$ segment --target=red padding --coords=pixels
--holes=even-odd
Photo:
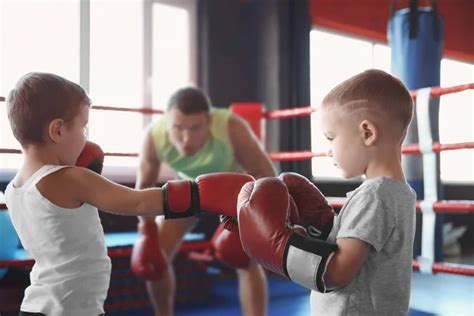
[[[263,104],[258,102],[237,102],[231,104],[230,109],[232,112],[242,117],[249,123],[257,138],[262,139],[262,131],[261,127],[263,116]]]

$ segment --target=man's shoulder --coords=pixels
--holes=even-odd
[[[229,124],[231,113],[228,109],[223,109],[213,108],[211,111],[211,116],[212,120],[211,125],[211,133],[215,138],[220,139],[228,139],[229,135]]]
[[[167,135],[166,130],[166,121],[164,117],[165,116],[161,116],[148,125],[146,129],[147,129],[148,133],[151,135],[155,142],[160,142],[165,140]]]
[[[228,120],[231,115],[231,111],[229,109],[221,108],[212,108],[210,114],[213,120],[214,123],[217,119],[217,121]]]

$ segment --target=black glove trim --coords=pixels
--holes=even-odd
[[[317,239],[305,237],[297,234],[292,234],[289,239],[284,254],[284,271],[286,276],[293,281],[311,289],[324,293],[328,291],[326,288],[323,278],[328,260],[337,249],[337,245],[332,243]],[[295,255],[295,260],[289,260],[288,256],[290,252],[290,246],[306,252],[308,256],[319,257],[319,262],[300,262],[306,258]],[[289,265],[293,262],[304,264],[312,264],[315,266],[306,266],[290,267],[292,271],[301,271],[302,273],[297,273],[294,275],[288,271]],[[297,280],[295,277],[304,275],[304,271],[313,276],[306,279]],[[315,281],[313,285],[313,280]]]
[[[186,210],[182,212],[175,212],[170,209],[169,203],[168,182],[162,187],[163,207],[163,212],[165,219],[177,219],[186,218],[190,217],[195,216],[199,213],[200,209],[199,189],[197,183],[193,181],[189,181],[190,183],[190,187],[191,203],[190,207]]]

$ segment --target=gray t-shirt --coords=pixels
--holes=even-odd
[[[416,195],[409,185],[396,180],[383,177],[367,180],[355,190],[347,194],[347,200],[334,222],[328,241],[335,242],[339,238],[356,238],[365,242],[372,246],[368,258],[352,281],[346,286],[325,294],[312,291],[311,296],[311,315],[406,315],[408,311],[411,283],[413,245],[415,230],[415,213]]]

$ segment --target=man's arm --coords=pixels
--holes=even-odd
[[[156,183],[157,178],[159,173],[161,162],[158,157],[156,151],[152,134],[150,129],[148,129],[143,139],[142,146],[139,155],[139,166],[137,171],[136,184],[135,188],[140,189],[153,187]],[[146,217],[140,217],[139,220],[149,219],[154,220],[154,216]]]
[[[245,170],[247,172],[256,178],[259,178],[271,176],[275,176],[275,172],[272,163],[263,148],[260,142],[255,135],[246,121],[237,115],[231,115],[229,122],[229,133],[236,157],[237,160]]]
[[[155,222],[155,216],[139,216],[138,229],[138,237],[134,243],[130,263],[131,269],[135,275],[148,280],[160,280],[167,269],[169,264],[163,250],[159,244],[159,235],[158,226]],[[135,188],[140,189],[149,188],[155,186],[161,164],[156,152],[151,128],[149,128],[143,138],[142,145],[139,155],[139,168],[138,166]]]

